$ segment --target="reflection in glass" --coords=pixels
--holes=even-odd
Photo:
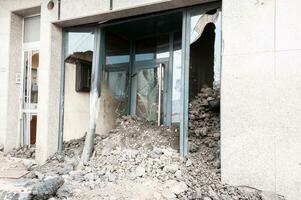
[[[32,64],[31,73],[31,103],[38,103],[38,76],[39,58],[39,53],[38,51],[34,51],[32,56],[31,59],[31,66]]]
[[[172,121],[173,123],[177,123],[180,122],[180,109],[181,91],[181,76],[182,56],[182,46],[181,48],[182,41],[181,43],[182,38],[182,34],[179,32],[174,34],[174,40],[173,65],[173,80],[172,99]]]
[[[68,32],[68,47],[67,56],[72,54],[76,52],[93,52],[94,46],[94,34],[91,32]]]
[[[125,71],[117,71],[115,72],[107,72],[107,81],[110,94],[117,103],[117,106],[115,111],[119,116],[126,115],[127,115],[128,109],[128,86],[126,83],[128,82],[127,77],[127,72]]]
[[[136,41],[136,50],[135,61],[142,61],[151,60],[159,58],[168,58],[169,56],[169,35],[167,34],[162,34],[164,35],[160,35],[146,38],[142,39]]]
[[[106,50],[106,64],[109,65],[124,63],[129,63],[130,59],[130,42],[127,40],[110,33],[107,33],[106,36],[106,40],[105,44]]]
[[[137,102],[136,111],[137,115],[149,121],[157,122],[158,121],[158,117],[159,95],[159,86],[160,76],[158,72],[158,68],[151,68],[149,69],[145,69],[141,70],[138,74],[137,91]]]

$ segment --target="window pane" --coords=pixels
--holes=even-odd
[[[91,32],[68,32],[68,48],[67,55],[69,55],[77,53],[91,52],[91,54],[92,54],[94,47],[94,34]],[[86,59],[85,59],[83,60],[88,60]]]
[[[158,117],[159,95],[159,84],[158,69],[156,68],[152,68],[148,69],[145,69],[141,70],[138,74],[137,95],[137,105],[136,110],[137,116],[141,117],[146,120],[148,121],[152,121],[157,122]]]
[[[107,33],[106,36],[106,40],[105,44],[106,50],[106,64],[109,65],[125,63],[129,63],[130,61],[130,41],[127,40],[110,33]]]
[[[179,33],[175,33],[174,37],[174,41],[173,64],[173,80],[172,99],[172,121],[173,123],[177,123],[180,122],[180,114],[181,86],[181,76],[182,56],[182,50],[181,46],[182,42],[181,43],[182,38],[182,34],[178,32]]]
[[[107,86],[109,90],[109,94],[112,98],[113,99],[116,106],[115,111],[115,113],[119,116],[127,115],[128,113],[128,95],[129,93],[127,73],[126,71],[118,71],[116,72],[107,72]]]
[[[136,42],[136,52],[135,61],[143,61],[157,59],[164,58],[168,58],[169,56],[169,36],[168,34],[164,34],[162,35],[158,35],[158,36],[141,39]]]
[[[31,103],[38,103],[38,78],[39,60],[39,53],[38,51],[34,51],[31,60],[32,65],[31,72]]]
[[[24,38],[23,38],[25,43],[32,42],[36,42],[40,40],[40,16],[34,16],[36,17],[32,17],[26,18],[24,20]]]

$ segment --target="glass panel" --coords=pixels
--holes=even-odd
[[[127,40],[117,36],[110,33],[107,33],[106,36],[106,40],[105,44],[106,48],[106,64],[109,65],[124,63],[129,63],[130,61],[130,42]]]
[[[128,101],[129,97],[128,76],[128,71],[130,59],[130,41],[109,32],[106,32],[105,41],[106,73],[106,84],[107,89],[104,95],[109,97],[113,99],[114,105],[111,109],[115,112],[117,116],[122,116],[128,114],[129,107],[129,103]]]
[[[86,82],[91,81],[91,75],[93,58],[94,42],[94,32],[67,32],[67,44],[64,45],[68,47],[67,56],[65,59],[65,88],[73,88],[74,94],[72,94],[73,92],[67,94],[71,96],[73,95],[77,96],[78,94],[80,97],[82,92],[90,92],[90,84]],[[77,99],[76,104],[81,104],[84,98],[74,98]],[[78,105],[74,105],[74,108]]]
[[[31,103],[38,103],[38,76],[39,58],[39,52],[37,51],[33,51],[33,54],[31,58],[31,66],[32,64],[31,73]],[[36,109],[36,105],[35,108],[33,109]]]
[[[64,90],[64,103],[65,111],[63,116],[61,116],[61,121],[60,126],[64,128],[64,138],[60,138],[60,143],[62,142],[61,140],[65,140],[69,138],[80,137],[87,131],[88,127],[84,124],[89,122],[90,112],[89,108],[90,104],[90,98],[91,76],[92,66],[93,62],[95,38],[94,32],[94,28],[88,29],[88,27],[77,27],[76,30],[66,30],[65,35],[65,41],[64,45],[65,53],[65,60],[64,65],[65,69]],[[79,121],[83,121],[83,124],[73,124]]]
[[[112,97],[116,102],[116,108],[115,112],[120,116],[125,115],[127,115],[128,111],[128,86],[127,81],[128,83],[127,76],[127,72],[125,71],[120,71],[116,72],[107,72],[107,81],[109,90]]]
[[[24,37],[23,39],[25,43],[32,42],[36,42],[40,40],[40,16],[35,16],[33,17],[29,17],[24,19]]]
[[[90,58],[86,58],[85,60],[87,60],[87,59],[92,61],[92,56],[94,48],[94,36],[93,32],[68,32],[68,37],[67,42],[68,40],[67,48],[68,46],[67,56],[78,53],[86,53],[86,57],[90,56]]]
[[[158,72],[158,68],[151,68],[149,69],[145,69],[141,70],[138,74],[137,91],[137,99],[136,114],[141,117],[148,121],[158,122],[156,121],[158,121],[159,91],[159,87],[160,75]],[[163,81],[163,76],[162,79]],[[163,89],[163,84],[162,87]]]
[[[174,34],[174,40],[173,65],[173,80],[172,99],[172,123],[179,123],[180,121],[180,114],[181,86],[181,76],[182,56],[182,50],[181,46],[182,42],[182,35],[180,32]]]
[[[142,39],[136,41],[136,50],[135,61],[141,61],[152,60],[158,58],[168,58],[169,56],[169,38],[168,34],[163,34],[165,35],[154,36],[156,37],[150,37]]]

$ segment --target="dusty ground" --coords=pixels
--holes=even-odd
[[[210,108],[209,102],[219,98],[219,92],[211,89],[203,89],[199,95],[189,105],[189,135],[190,153],[187,158],[181,158],[178,153],[178,140],[179,134],[176,128],[159,127],[136,117],[124,117],[116,122],[116,128],[106,135],[96,136],[94,153],[87,166],[79,165],[81,152],[83,148],[84,138],[64,143],[64,151],[56,154],[48,160],[44,166],[37,166],[25,160],[21,160],[30,172],[22,178],[18,180],[25,189],[35,191],[33,196],[27,198],[46,199],[52,195],[47,193],[47,186],[52,185],[59,188],[55,195],[54,199],[133,199],[141,200],[146,199],[189,199],[212,200],[259,200],[263,199],[270,200],[261,191],[244,187],[233,187],[220,182],[220,171],[219,144],[220,138],[219,111]],[[10,156],[26,157],[26,158],[34,156],[30,148],[22,148],[11,152],[1,159],[11,159]],[[273,200],[281,198],[277,196]],[[45,194],[40,197],[39,193]]]

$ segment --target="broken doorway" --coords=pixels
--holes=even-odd
[[[118,116],[129,115],[136,115],[147,121],[166,125],[171,125],[172,118],[171,105],[172,92],[170,88],[172,84],[172,76],[171,74],[173,66],[172,62],[173,46],[173,38],[175,33],[181,31],[182,25],[182,12],[173,12],[168,14],[163,14],[152,17],[148,17],[129,20],[128,22],[117,22],[110,25],[104,25],[105,39],[105,61],[104,75],[102,83],[105,87],[102,91],[102,95],[105,100],[108,96],[113,99],[114,105],[111,109]]]

